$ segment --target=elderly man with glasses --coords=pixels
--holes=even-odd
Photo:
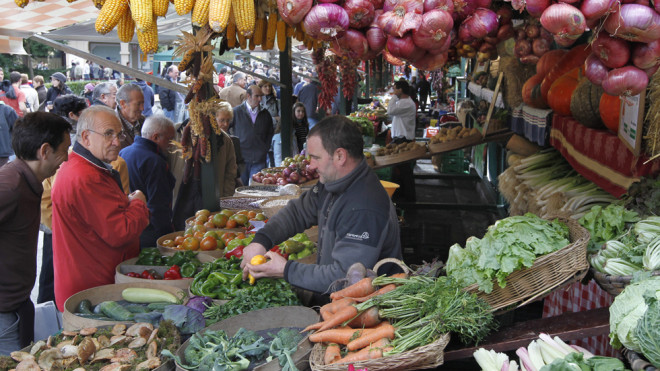
[[[67,162],[62,165],[52,188],[53,222],[53,255],[56,303],[59,310],[63,311],[64,302],[72,295],[80,291],[97,286],[114,283],[115,267],[120,263],[139,254],[139,236],[149,223],[149,212],[144,195],[139,189],[127,196],[123,191],[118,172],[109,165],[117,159],[122,142],[126,137],[116,113],[111,108],[99,105],[85,109],[79,118],[77,129],[77,140]]]
[[[271,114],[260,103],[264,94],[259,86],[253,85],[248,87],[247,92],[247,98],[244,104],[239,105],[233,109],[234,114],[230,129],[240,140],[240,146],[242,155],[245,162],[245,171],[242,172],[241,177],[242,182],[247,185],[251,176],[266,167],[266,157],[271,145],[271,141],[274,132]]]

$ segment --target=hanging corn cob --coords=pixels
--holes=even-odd
[[[246,49],[247,47],[247,40],[245,36],[240,32],[236,32],[236,33],[238,40],[239,48],[242,49]]]
[[[229,21],[231,10],[231,0],[210,0],[209,8],[209,12],[208,19],[209,25],[214,32],[219,33],[225,30]]]
[[[194,26],[202,27],[209,23],[209,18],[210,0],[196,0],[192,13],[191,21]]]
[[[232,0],[232,10],[236,23],[237,29],[237,33],[247,38],[253,34],[256,20],[255,7],[254,0]]]
[[[286,23],[282,20],[280,18],[277,22],[277,39],[278,49],[283,52],[286,48],[287,34],[286,26],[287,27]]]
[[[194,0],[174,0],[175,9],[178,15],[183,15],[187,14],[191,12],[194,6]]]
[[[121,18],[127,10],[129,5],[128,0],[106,0],[99,14],[95,23],[95,28],[98,33],[105,34],[111,31],[118,23]]]
[[[14,0],[17,6],[23,8],[28,5],[28,0]]]
[[[264,36],[264,30],[266,26],[266,18],[262,15],[261,17],[257,18],[256,22],[254,35],[252,40],[253,40],[255,45],[258,46],[263,44]]]
[[[126,43],[130,42],[133,38],[135,30],[135,23],[132,16],[130,9],[127,9],[124,14],[121,18],[117,26],[117,31],[119,40]]]
[[[153,14],[157,16],[163,17],[166,16],[169,6],[169,0],[153,0]]]
[[[155,53],[158,48],[158,37],[157,20],[155,16],[153,16],[152,25],[142,33],[138,28],[137,33],[138,42],[141,49],[144,54],[148,54]]]
[[[268,18],[266,38],[263,49],[266,50],[271,50],[274,46],[277,27],[277,14],[273,12],[269,14]]]
[[[231,19],[230,19],[226,29],[226,33],[227,43],[228,48],[233,48],[235,47],[237,42],[236,39],[236,27],[235,22]]]
[[[129,0],[130,12],[132,16],[136,26],[139,31],[144,32],[151,28],[152,24],[154,20],[153,8],[153,4],[152,0]]]
[[[105,1],[106,0],[93,0],[94,6],[98,9],[102,9],[103,5]]]

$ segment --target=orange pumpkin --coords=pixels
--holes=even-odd
[[[601,118],[603,122],[607,128],[617,134],[619,125],[620,117],[621,99],[617,96],[613,96],[606,93],[603,93],[600,100],[599,107],[599,111]]]
[[[567,50],[561,49],[556,49],[547,52],[540,58],[536,66],[537,73],[545,77],[550,70],[562,59],[567,52]]]
[[[580,66],[571,70],[556,80],[552,85],[548,93],[548,104],[555,113],[566,116],[571,116],[570,102],[574,91],[577,87],[580,74]]]
[[[555,81],[566,73],[575,68],[583,65],[586,59],[591,53],[591,46],[586,46],[583,44],[575,46],[560,59],[551,69],[545,77],[541,85],[541,93],[545,101],[549,103],[548,98],[548,94],[551,87]],[[568,99],[570,99],[569,95]]]
[[[542,109],[549,107],[544,102],[540,93],[540,86],[542,81],[545,75],[537,74],[527,80],[523,86],[522,91],[522,97],[525,104],[532,107]]]

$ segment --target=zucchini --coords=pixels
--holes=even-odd
[[[129,305],[124,305],[124,309],[125,307],[129,312],[137,314],[140,313],[147,313],[151,311],[145,306],[138,304],[127,304]]]
[[[126,300],[130,302],[137,303],[143,303],[166,302],[174,304],[178,304],[179,300],[172,294],[166,291],[157,289],[143,288],[127,288],[122,291],[122,297]]]
[[[83,299],[85,300],[81,300],[81,301],[77,307],[76,310],[77,313],[88,314],[93,314],[92,309],[91,311],[92,304],[91,306],[91,301],[87,299]]]
[[[169,303],[155,302],[157,303],[149,303],[147,306],[148,309],[152,311],[157,311],[161,312],[164,311],[165,307],[173,304]]]
[[[106,316],[102,314],[98,314],[90,313],[91,314],[85,313],[75,313],[76,316],[88,319],[103,320],[109,321],[113,321],[113,319]]]
[[[129,311],[125,308],[116,302],[112,301],[104,301],[98,305],[103,314],[115,320],[120,321],[128,321],[133,320],[134,314]]]

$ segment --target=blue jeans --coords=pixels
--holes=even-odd
[[[253,175],[257,173],[263,169],[267,167],[265,162],[260,162],[256,163],[246,162],[245,165],[245,169],[241,174],[241,179],[244,185],[249,185],[249,181]]]
[[[7,313],[0,313],[0,355],[8,356],[11,352],[16,351],[21,349],[21,346],[19,332],[19,318],[16,312],[9,312]]]

